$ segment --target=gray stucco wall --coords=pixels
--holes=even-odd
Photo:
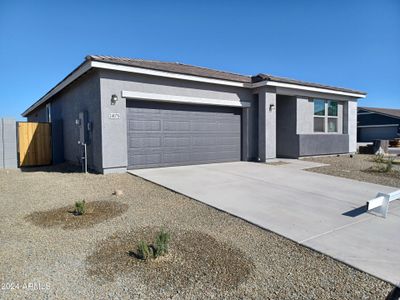
[[[296,158],[302,156],[323,155],[328,154],[349,153],[349,136],[347,132],[349,125],[346,111],[347,107],[347,102],[343,101],[338,102],[338,134],[326,133],[314,133],[313,125],[314,109],[313,98],[302,96],[285,96],[277,95],[277,157],[289,157]],[[329,96],[319,97],[325,99],[330,99]],[[353,125],[350,122],[350,127]]]
[[[17,137],[16,128],[16,123],[15,119],[9,118],[0,118],[0,169],[13,169],[17,168],[17,144],[16,135]]]
[[[54,162],[60,162],[64,160],[78,165],[81,154],[82,148],[78,143],[79,137],[79,127],[75,124],[75,120],[78,119],[79,112],[87,111],[89,120],[92,124],[92,130],[89,135],[90,142],[87,147],[88,155],[88,168],[101,172],[102,168],[101,124],[100,101],[100,80],[97,71],[91,71],[84,75],[76,81],[51,98],[52,137],[53,143],[53,157],[57,160]],[[46,122],[45,104],[28,116],[28,121],[41,122]]]
[[[314,105],[313,98],[303,97],[297,97],[297,110],[296,114],[297,118],[297,134],[312,134],[314,130],[313,126],[314,118]],[[343,115],[343,113],[345,102],[339,100],[338,105],[338,134],[345,133],[343,130],[343,125],[345,121]],[[330,99],[328,95],[320,99]]]
[[[276,136],[277,157],[298,157],[299,152],[298,135],[296,134],[297,118],[297,112],[296,97],[292,96],[285,96],[277,95],[276,122],[277,120],[276,131],[277,131]]]
[[[338,100],[338,133],[333,134],[331,133],[314,133],[314,106],[313,97],[307,97],[301,96],[297,97],[297,113],[296,111],[297,120],[298,148],[298,156],[306,156],[330,154],[347,153],[351,152],[349,149],[349,136],[346,131],[349,127],[349,122],[347,118],[347,114],[344,114],[345,109],[347,109],[347,102],[338,99],[334,99],[329,95],[322,95],[317,98],[328,100]]]
[[[299,135],[299,156],[309,156],[318,155],[335,154],[348,153],[349,145],[349,139],[348,135],[344,134],[313,134],[309,135],[305,134],[303,135]]]
[[[347,114],[347,118],[345,118],[346,122],[347,131],[349,142],[349,152],[354,154],[357,150],[357,102],[356,100],[352,100],[347,102],[347,106],[345,110]]]
[[[297,97],[296,106],[296,127],[297,125],[296,133],[299,134],[309,134],[313,133],[313,120],[314,108],[312,99],[307,97]]]
[[[102,124],[102,143],[103,163],[104,173],[120,171],[125,171],[127,164],[127,150],[126,105],[127,100],[121,97],[121,91],[131,91],[157,94],[203,98],[210,99],[253,102],[254,100],[251,90],[238,87],[225,86],[196,82],[142,75],[102,70],[100,73]],[[252,139],[254,127],[244,123],[245,140]],[[254,153],[253,142],[249,140],[247,149],[247,153]],[[111,97],[115,93],[119,99],[115,105],[111,105]],[[119,119],[109,119],[110,113],[119,113]],[[253,114],[254,110],[250,109],[248,113]]]
[[[27,121],[30,122],[47,122],[46,111],[45,105],[42,105],[32,112],[27,116]]]
[[[340,101],[339,112],[342,122],[339,123],[342,127],[341,133],[348,138],[348,150],[342,153],[352,153],[356,151],[357,143],[356,139],[357,131],[357,99],[342,95],[326,94],[318,92],[314,92],[301,90],[292,89],[277,87],[277,94],[295,96],[298,98],[297,125],[298,129],[297,134],[308,134],[312,133],[312,121],[306,119],[308,115],[312,117],[313,113],[312,102],[307,103],[308,99],[315,98],[328,99]],[[303,116],[303,118],[299,118],[299,116]],[[340,133],[340,126],[339,131]]]
[[[265,86],[258,88],[254,91],[258,96],[258,157],[260,161],[266,161],[267,159],[276,158],[276,92],[274,87]]]

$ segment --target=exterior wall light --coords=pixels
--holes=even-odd
[[[115,105],[118,100],[118,96],[115,94],[114,93],[111,97],[111,105]]]
[[[275,110],[275,105],[274,104],[270,104],[269,109],[271,111]]]

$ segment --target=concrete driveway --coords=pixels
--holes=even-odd
[[[365,213],[360,207],[379,192],[389,192],[396,189],[389,187],[309,172],[302,169],[309,167],[314,167],[315,163],[292,160],[283,165],[272,165],[244,162],[136,170],[129,172],[136,175],[241,218],[326,254],[396,285],[400,284],[400,201],[391,202],[388,218],[384,219],[372,213]]]

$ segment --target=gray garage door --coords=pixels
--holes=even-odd
[[[163,103],[128,100],[127,105],[128,153],[128,169],[168,166],[237,161],[241,160],[241,109],[237,108],[195,105],[186,105],[170,103]]]

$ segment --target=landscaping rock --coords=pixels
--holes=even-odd
[[[121,190],[115,190],[113,193],[113,195],[118,196],[122,196],[123,195],[123,191]]]
[[[78,214],[73,206],[68,206],[46,211],[35,212],[25,217],[26,220],[38,226],[45,227],[61,226],[65,229],[76,229],[89,227],[109,219],[117,217],[126,211],[129,205],[112,201],[95,201],[93,202],[85,203],[85,214]]]
[[[92,174],[70,173],[46,168],[44,172],[39,170],[30,172],[12,171],[8,174],[0,170],[0,283],[41,283],[46,289],[33,291],[28,289],[0,289],[0,299],[226,299],[384,299],[392,289],[392,285],[280,236],[210,207],[129,174],[111,174],[106,176]],[[110,201],[110,193],[118,185],[125,193],[118,198],[118,203],[125,204],[124,211],[116,217],[74,230],[65,230],[65,220],[60,220],[59,226],[35,226],[26,216],[34,213],[58,210],[80,199],[86,199],[88,204],[98,201]],[[127,251],[135,250],[138,238],[145,238],[146,232],[152,233],[160,228],[171,230],[171,253],[165,260],[150,262],[150,269],[143,269],[149,264],[128,256]],[[125,261],[131,269],[122,265]],[[356,157],[348,160],[359,161]]]
[[[390,186],[396,187],[400,187],[400,162],[395,161],[393,165],[393,170],[390,172],[377,172],[376,169],[380,167],[384,167],[383,163],[379,164],[375,162],[376,156],[374,155],[366,155],[358,154],[351,158],[348,156],[331,156],[308,158],[304,160],[328,164],[328,166],[307,169],[307,171],[348,178],[351,179]],[[388,159],[388,157],[383,157],[384,161]]]

